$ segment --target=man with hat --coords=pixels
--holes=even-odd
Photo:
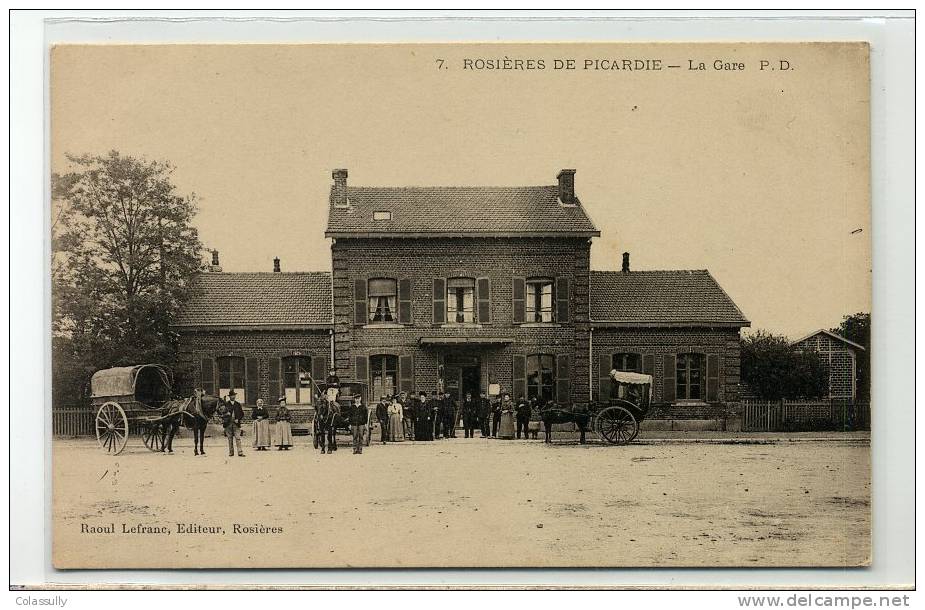
[[[227,399],[223,404],[220,411],[224,431],[225,435],[228,439],[228,446],[229,456],[234,456],[236,447],[238,456],[244,457],[241,440],[241,423],[244,417],[244,412],[243,407],[236,399],[236,394],[233,389],[227,394]]]
[[[383,445],[389,440],[389,418],[388,409],[389,403],[387,395],[382,395],[376,406],[376,418],[380,427],[380,440]]]
[[[433,413],[432,408],[427,399],[427,394],[424,390],[419,393],[419,400],[416,406],[415,440],[426,441],[433,440]]]
[[[366,406],[362,404],[362,397],[358,394],[354,396],[354,404],[349,416],[351,429],[353,440],[353,454],[362,454],[364,441],[367,430],[368,413]]]

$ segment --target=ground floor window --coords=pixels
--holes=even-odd
[[[235,391],[237,401],[243,404],[247,404],[247,398],[245,394],[245,360],[243,357],[229,356],[217,358],[219,397],[226,398],[231,391]]]
[[[397,356],[389,355],[376,355],[370,356],[369,361],[372,390],[371,399],[378,400],[381,395],[393,395],[397,393],[397,378],[398,360]]]
[[[555,395],[555,356],[547,354],[527,355],[526,362],[527,388],[527,399],[535,398],[542,403],[553,400]]]
[[[692,353],[678,354],[676,361],[676,398],[679,400],[699,400],[703,398],[703,394],[702,389],[704,358],[702,354]]]
[[[283,359],[283,382],[286,400],[288,404],[311,404],[313,395],[311,371],[311,358],[302,356],[294,356]]]
[[[642,371],[642,358],[641,354],[635,353],[615,353],[612,358],[612,370],[641,373]]]

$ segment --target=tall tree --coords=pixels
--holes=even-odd
[[[768,400],[804,398],[814,398],[828,394],[828,368],[816,352],[803,352],[796,349],[787,338],[761,330],[741,340],[741,374],[742,380],[756,396]]]
[[[196,229],[191,224],[197,210],[195,195],[180,195],[171,180],[173,168],[168,163],[135,158],[113,151],[104,156],[68,156],[74,171],[52,175],[53,212],[52,245],[53,367],[55,405],[84,395],[90,374],[99,368],[147,361],[174,362],[177,338],[169,327],[187,296],[191,279],[202,266],[202,246]]]
[[[865,351],[859,351],[856,355],[857,377],[857,397],[861,400],[869,400],[870,396],[870,347],[871,317],[869,313],[859,312],[849,316],[845,316],[839,326],[830,330],[864,347]]]

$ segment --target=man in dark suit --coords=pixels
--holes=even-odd
[[[433,414],[433,439],[437,439],[441,438],[442,426],[442,410],[443,396],[435,391],[432,394],[430,403]]]
[[[388,403],[384,394],[380,399],[376,406],[376,418],[380,427],[380,440],[382,444],[386,444],[389,439],[388,433],[389,427]]]
[[[244,413],[243,406],[236,399],[236,393],[232,389],[228,395],[227,399],[222,406],[220,412],[225,435],[228,439],[228,446],[229,456],[234,456],[236,447],[238,456],[244,457],[241,440],[241,424],[244,417]]]
[[[474,438],[474,433],[478,420],[478,403],[473,399],[472,394],[467,392],[461,408],[465,434],[465,438]]]
[[[456,438],[455,431],[458,419],[456,402],[452,397],[450,393],[446,392],[444,396],[442,407],[443,425],[443,430],[444,438]]]
[[[500,424],[502,409],[501,400],[496,400],[492,405],[492,420],[491,429],[492,431],[491,436],[496,438],[497,434]]]
[[[531,414],[531,408],[530,403],[521,395],[515,408],[516,420],[516,438],[521,439],[521,432],[523,432],[523,437],[526,441],[528,437],[528,424]]]
[[[485,438],[490,436],[491,403],[486,396],[484,390],[480,395],[478,407],[478,421],[481,432],[481,437]]]

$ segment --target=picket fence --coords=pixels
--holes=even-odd
[[[870,430],[870,403],[839,399],[824,399],[826,400],[770,401],[746,400],[742,402],[742,431],[765,431],[776,432],[783,431]]]

